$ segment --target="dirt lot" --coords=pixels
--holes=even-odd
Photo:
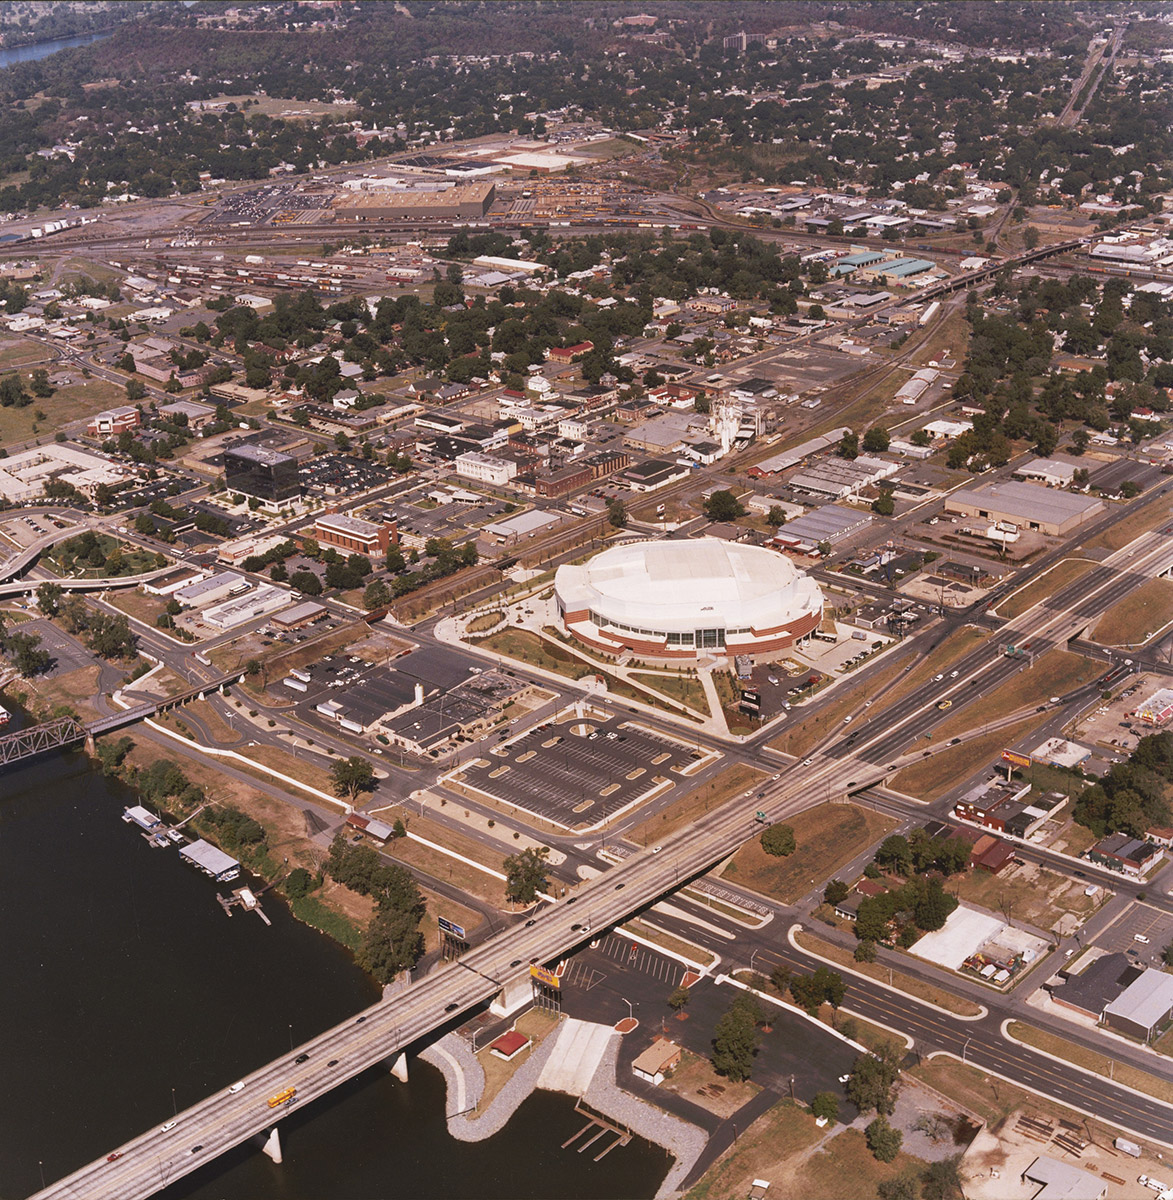
[[[797,849],[787,857],[771,856],[761,849],[760,837],[754,837],[740,848],[720,875],[726,879],[787,903],[794,903],[813,886],[833,877],[839,868],[888,834],[897,822],[872,810],[849,804],[825,804],[799,814],[789,822],[795,833]]]
[[[960,899],[1031,925],[1046,932],[1051,932],[1066,914],[1070,919],[1063,923],[1066,936],[1091,915],[1107,897],[1103,889],[1094,897],[1084,895],[1085,884],[1048,870],[1031,862],[1009,867],[997,875],[976,868],[950,880]]]
[[[665,1090],[673,1092],[724,1118],[730,1116],[762,1090],[751,1082],[736,1084],[715,1072],[708,1060],[685,1050],[680,1063],[662,1085]]]

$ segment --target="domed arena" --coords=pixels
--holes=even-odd
[[[557,570],[554,587],[560,615],[567,632],[589,646],[615,655],[629,651],[647,658],[690,659],[707,656],[768,655],[787,648],[819,627],[824,601],[818,585],[782,555],[768,549],[708,539],[627,543],[606,549],[582,565],[564,565]]]

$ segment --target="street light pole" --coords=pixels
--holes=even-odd
[[[964,1064],[966,1061],[966,1055],[968,1046],[972,1040],[972,1036],[967,1038],[963,1046],[963,1051],[962,1060]]]
[[[754,960],[756,955],[759,951],[755,947],[755,949],[751,951],[749,967],[750,971],[752,972],[754,968]]]
[[[633,1010],[632,1003],[628,1000],[626,998],[620,997],[623,1003],[627,1004],[629,1011],[629,1019],[634,1019],[633,1014]]]

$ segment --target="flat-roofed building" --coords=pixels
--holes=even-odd
[[[435,220],[479,218],[487,214],[496,196],[495,184],[487,181],[476,181],[432,190],[420,188],[388,189],[377,192],[341,196],[335,202],[334,213],[339,220],[363,221],[430,218]]]
[[[497,486],[504,486],[517,475],[518,467],[517,463],[511,459],[489,455],[478,451],[470,451],[457,456],[454,462],[458,476]]]
[[[1107,1183],[1098,1176],[1069,1163],[1041,1155],[1022,1173],[1023,1182],[1043,1185],[1034,1195],[1033,1200],[1102,1200],[1106,1195]]]
[[[121,406],[95,414],[87,427],[87,432],[91,437],[116,438],[123,432],[135,430],[141,423],[141,414],[135,406]]]
[[[293,456],[252,444],[244,444],[225,450],[223,456],[226,482],[229,489],[272,503],[278,503],[296,498],[300,493],[297,461]]]
[[[313,536],[321,544],[369,557],[386,553],[392,544],[398,544],[397,528],[395,522],[377,523],[340,513],[326,513],[316,519],[313,529]]]
[[[955,493],[945,501],[945,510],[950,513],[996,521],[1004,521],[1054,536],[1062,536],[1081,526],[1104,511],[1104,503],[1098,499],[1026,482],[1007,481]]]

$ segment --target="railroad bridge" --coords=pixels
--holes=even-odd
[[[201,699],[225,686],[242,682],[244,672],[226,675],[173,696],[136,705],[117,713],[86,723],[69,716],[56,719],[0,736],[0,768],[18,764],[42,754],[83,742],[90,744],[95,737],[132,725],[156,715],[182,706],[195,699]]]

